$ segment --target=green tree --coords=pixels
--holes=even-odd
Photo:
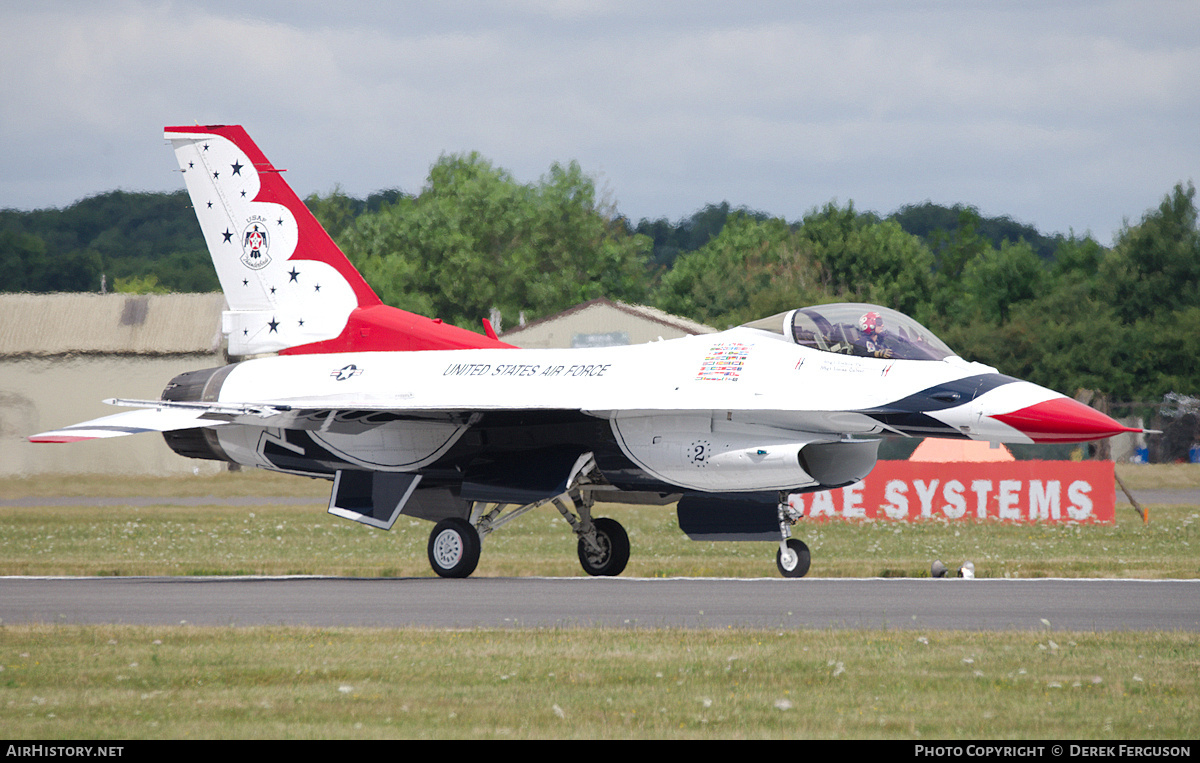
[[[1044,265],[1029,245],[1023,242],[1013,243],[1005,241],[998,250],[989,248],[970,260],[963,269],[962,282],[964,289],[963,301],[987,321],[994,324],[1005,324],[1008,320],[1011,308],[1015,303],[1033,300],[1042,293],[1046,276]]]
[[[934,256],[933,273],[933,308],[931,312],[935,327],[957,324],[970,319],[967,296],[962,287],[961,279],[967,263],[991,250],[991,244],[977,232],[981,219],[974,208],[959,209],[957,226],[951,231],[940,230],[933,233],[928,240]]]
[[[0,288],[9,292],[43,291],[33,280],[33,273],[42,273],[47,267],[47,247],[45,241],[35,234],[10,229],[0,231]]]
[[[681,256],[672,270],[662,276],[655,303],[663,309],[721,326],[751,321],[790,308],[833,301],[863,301],[883,304],[910,313],[917,313],[930,299],[932,254],[918,238],[904,232],[895,221],[880,221],[876,216],[856,213],[852,204],[842,207],[830,204],[809,214],[795,230],[782,219],[757,220],[746,215],[733,215],[718,236],[699,250]]]
[[[1123,228],[1112,252],[1100,265],[1101,295],[1115,307],[1123,321],[1133,322],[1148,316],[1160,316],[1164,313],[1200,305],[1200,231],[1197,227],[1194,185],[1185,187],[1178,183],[1156,210],[1146,214],[1139,225]]]
[[[574,163],[554,166],[537,184],[523,184],[476,153],[442,157],[432,168],[422,193],[383,205],[378,212],[361,215],[343,237],[346,252],[386,303],[474,328],[495,307],[511,319],[523,312],[534,318],[600,296],[639,301],[646,295],[649,239],[629,234],[610,209],[598,202],[593,181]]]
[[[709,204],[677,223],[672,223],[665,218],[654,220],[642,219],[633,231],[647,236],[653,241],[653,260],[655,265],[671,268],[680,254],[697,250],[717,236],[731,217],[737,215],[763,221],[770,219],[770,215],[743,207],[733,209],[727,200],[719,204]]]
[[[13,210],[0,210],[0,289],[11,291],[99,291],[101,273],[112,283],[116,278],[143,277],[154,274],[163,286],[176,291],[212,291],[220,288],[188,196],[184,191],[167,194],[114,191],[84,199],[64,209],[47,209],[24,212]]]
[[[931,270],[933,259],[931,252],[918,238],[906,233],[895,220],[880,221],[876,215],[856,213],[852,203],[843,208],[830,204],[805,216],[797,234],[812,244],[813,257],[820,265],[824,289],[841,300],[879,303],[918,317],[931,298]]]
[[[116,293],[135,294],[156,294],[169,293],[169,289],[159,283],[157,276],[151,274],[143,277],[133,276],[125,278],[115,278],[113,288]]]
[[[999,248],[1003,243],[1025,241],[1042,260],[1052,259],[1062,236],[1044,236],[1033,226],[1017,222],[1006,216],[983,218],[976,207],[959,204],[949,207],[940,206],[927,201],[921,204],[904,206],[888,217],[900,223],[904,230],[932,244],[937,238],[956,237],[959,228],[966,224],[970,226],[971,232],[977,234],[995,248]]]
[[[821,287],[819,269],[813,258],[812,243],[797,237],[783,219],[756,220],[746,215],[734,214],[717,236],[698,250],[681,256],[672,269],[663,276],[654,298],[654,303],[662,309],[720,327],[747,322],[802,305],[828,301],[828,295]]]
[[[1122,396],[1129,400],[1158,400],[1171,391],[1193,396],[1200,394],[1200,352],[1196,352],[1197,338],[1200,334],[1200,307],[1187,307],[1173,312],[1141,319],[1127,327],[1128,351],[1132,358],[1132,367],[1135,374],[1135,382]]]
[[[364,205],[359,201],[345,194],[339,184],[328,194],[323,196],[315,193],[305,198],[305,204],[328,234],[336,240],[349,228],[353,225],[358,215],[362,214]]]
[[[1091,237],[1078,238],[1073,234],[1061,239],[1049,266],[1049,275],[1052,280],[1052,286],[1056,288],[1062,285],[1073,284],[1085,285],[1089,288],[1094,287],[1101,264],[1108,252]]]

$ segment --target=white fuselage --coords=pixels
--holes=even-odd
[[[222,404],[267,403],[283,410],[267,417],[239,417],[249,427],[221,426],[217,433],[226,452],[242,464],[260,461],[265,438],[280,437],[279,447],[289,447],[274,427],[305,430],[322,447],[352,465],[378,471],[415,471],[437,463],[480,416],[490,411],[565,411],[607,420],[616,443],[631,462],[657,480],[689,490],[737,492],[800,488],[817,482],[801,466],[796,454],[808,444],[836,442],[849,436],[888,433],[890,427],[869,413],[951,381],[996,374],[993,368],[955,358],[939,361],[892,360],[827,353],[792,344],[764,331],[740,327],[725,332],[633,346],[582,349],[508,350],[463,350],[285,356],[252,360],[237,365],[225,378],[218,396]],[[1061,395],[1015,380],[958,405],[942,406],[932,415],[950,435],[1008,442],[1031,442],[1023,433],[987,417],[992,399],[1005,401],[1001,413]]]

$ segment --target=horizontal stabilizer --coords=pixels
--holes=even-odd
[[[202,409],[163,408],[159,409],[148,408],[119,413],[75,425],[30,436],[28,441],[36,443],[62,443],[116,437],[147,432],[163,432],[205,426],[217,426],[226,422],[199,419],[207,412]]]

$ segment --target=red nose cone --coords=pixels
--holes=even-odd
[[[1142,429],[1126,427],[1110,417],[1090,407],[1069,398],[1056,398],[1006,414],[996,415],[991,417],[1020,431],[1038,443],[1063,443],[1080,442],[1101,439],[1125,432],[1139,433]]]

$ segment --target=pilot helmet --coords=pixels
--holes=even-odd
[[[866,334],[884,333],[883,319],[878,312],[871,311],[862,315],[859,321],[859,329]]]

